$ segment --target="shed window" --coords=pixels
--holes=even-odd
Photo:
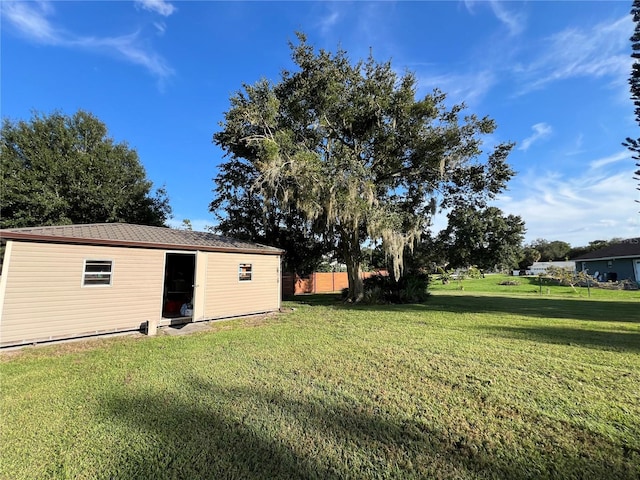
[[[112,274],[113,260],[85,260],[83,280],[83,286],[109,286],[112,282]]]
[[[251,281],[252,277],[252,264],[239,264],[239,281]]]

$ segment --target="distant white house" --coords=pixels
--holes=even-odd
[[[569,269],[575,273],[576,266],[574,261],[551,261],[549,262],[535,262],[525,271],[524,275],[544,275],[550,267]],[[522,272],[518,271],[513,271],[513,276],[517,276]]]

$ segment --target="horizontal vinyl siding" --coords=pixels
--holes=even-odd
[[[596,271],[600,274],[616,273],[618,281],[629,279],[633,280],[635,278],[634,265],[634,259],[614,259],[614,260],[576,261],[577,267],[581,270],[584,263],[590,275],[594,275]],[[608,265],[610,261],[611,266]]]
[[[222,253],[208,253],[206,274],[205,311],[205,318],[220,318],[275,310],[279,308],[280,292],[280,280],[279,275],[280,257],[271,255],[233,254]],[[238,281],[238,266],[244,263],[252,263],[252,281]]]
[[[36,243],[14,241],[6,281],[5,295],[0,324],[0,342],[4,344],[25,343],[34,341],[77,336],[138,328],[149,319],[159,319],[161,314],[164,260],[164,251],[148,249]],[[112,260],[112,285],[82,287],[84,260]]]

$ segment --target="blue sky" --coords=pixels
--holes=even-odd
[[[495,2],[491,1],[399,2],[213,2],[146,0],[142,1],[82,2],[74,1],[2,2],[1,57],[1,115],[14,120],[30,118],[33,111],[48,113],[56,109],[70,115],[80,108],[92,112],[106,124],[112,137],[136,149],[151,181],[157,186],[166,185],[174,212],[174,226],[187,217],[198,230],[215,223],[207,207],[212,199],[213,180],[223,153],[210,142],[234,92],[265,77],[277,82],[281,69],[291,67],[289,44],[296,30],[304,31],[313,45],[333,51],[340,45],[354,61],[367,56],[371,49],[377,61],[390,60],[397,71],[413,70],[419,80],[419,96],[437,87],[448,94],[448,102],[465,102],[469,113],[494,117],[499,127],[486,144],[508,141],[517,142],[509,161],[518,173],[495,204],[505,212],[520,215],[527,225],[526,242],[538,238],[567,241],[574,246],[586,245],[590,240],[640,236],[639,197],[633,177],[634,163],[621,143],[626,137],[639,137],[627,83],[631,65],[629,38],[635,29],[629,13],[631,2]],[[434,221],[435,231],[445,225],[442,217]]]

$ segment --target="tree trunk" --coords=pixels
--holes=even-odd
[[[353,261],[347,260],[347,269],[349,284],[349,291],[348,300],[353,302],[357,302],[361,301],[364,295],[364,289],[362,277],[361,272],[361,268],[360,261]]]
[[[364,295],[364,289],[361,271],[361,253],[358,230],[354,232],[343,232],[342,236],[343,252],[344,258],[347,268],[349,286],[348,301],[356,303],[361,301]]]

